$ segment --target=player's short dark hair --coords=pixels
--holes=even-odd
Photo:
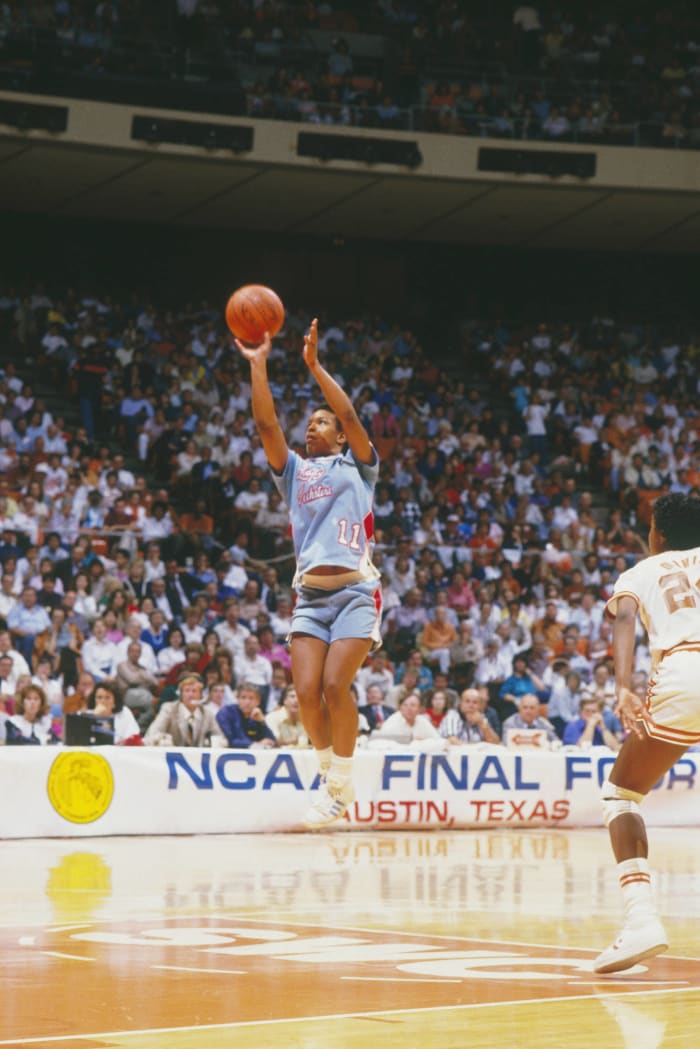
[[[656,500],[653,507],[653,515],[657,530],[664,536],[669,549],[689,549],[700,545],[700,498],[685,493],[667,493]]]

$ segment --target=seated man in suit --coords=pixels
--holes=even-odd
[[[203,701],[203,681],[199,675],[186,674],[178,683],[178,698],[171,702],[164,703],[145,734],[144,743],[152,745],[190,747],[226,747],[226,741],[217,723],[216,716],[217,706]]]
[[[366,691],[367,704],[359,707],[359,713],[365,716],[369,725],[370,730],[374,730],[380,727],[386,719],[396,712],[394,708],[382,702],[384,698],[382,689],[379,684],[370,684]]]

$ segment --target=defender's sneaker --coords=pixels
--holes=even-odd
[[[333,783],[326,778],[321,784],[316,797],[309,808],[304,819],[305,825],[311,829],[317,829],[337,821],[343,817],[349,805],[354,801],[355,795],[351,781],[344,784]]]
[[[642,960],[660,954],[668,948],[668,938],[659,919],[650,915],[644,924],[625,927],[611,946],[602,952],[596,959],[592,970],[597,973],[611,973],[628,969]]]

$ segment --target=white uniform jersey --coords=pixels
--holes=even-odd
[[[641,620],[648,634],[653,667],[664,653],[685,643],[700,643],[700,547],[679,551],[668,551],[648,557],[621,574],[615,584],[613,593],[606,605],[606,614],[613,620],[617,613],[617,602],[624,595],[632,596],[637,602]]]
[[[274,482],[289,508],[297,567],[295,582],[304,574],[321,565],[333,565],[360,571],[365,579],[376,579],[379,575],[371,562],[371,552],[374,539],[373,497],[379,471],[379,458],[369,465],[358,462],[349,449],[343,454],[305,459],[290,450],[284,471],[280,474],[273,473]]]

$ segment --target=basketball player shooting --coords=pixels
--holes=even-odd
[[[370,560],[373,537],[373,495],[379,472],[379,458],[348,396],[318,360],[318,323],[314,319],[304,339],[303,359],[328,403],[312,412],[305,431],[307,459],[290,450],[279,422],[267,374],[267,360],[271,347],[269,334],[254,348],[236,339],[236,344],[251,366],[253,416],[277,487],[289,508],[297,564],[293,585],[297,594],[290,635],[292,673],[300,704],[302,720],[318,754],[322,785],[304,820],[312,830],[342,819],[354,797],[351,773],[358,726],[358,712],[350,687],[371,648],[380,643],[381,595],[378,572]]]

